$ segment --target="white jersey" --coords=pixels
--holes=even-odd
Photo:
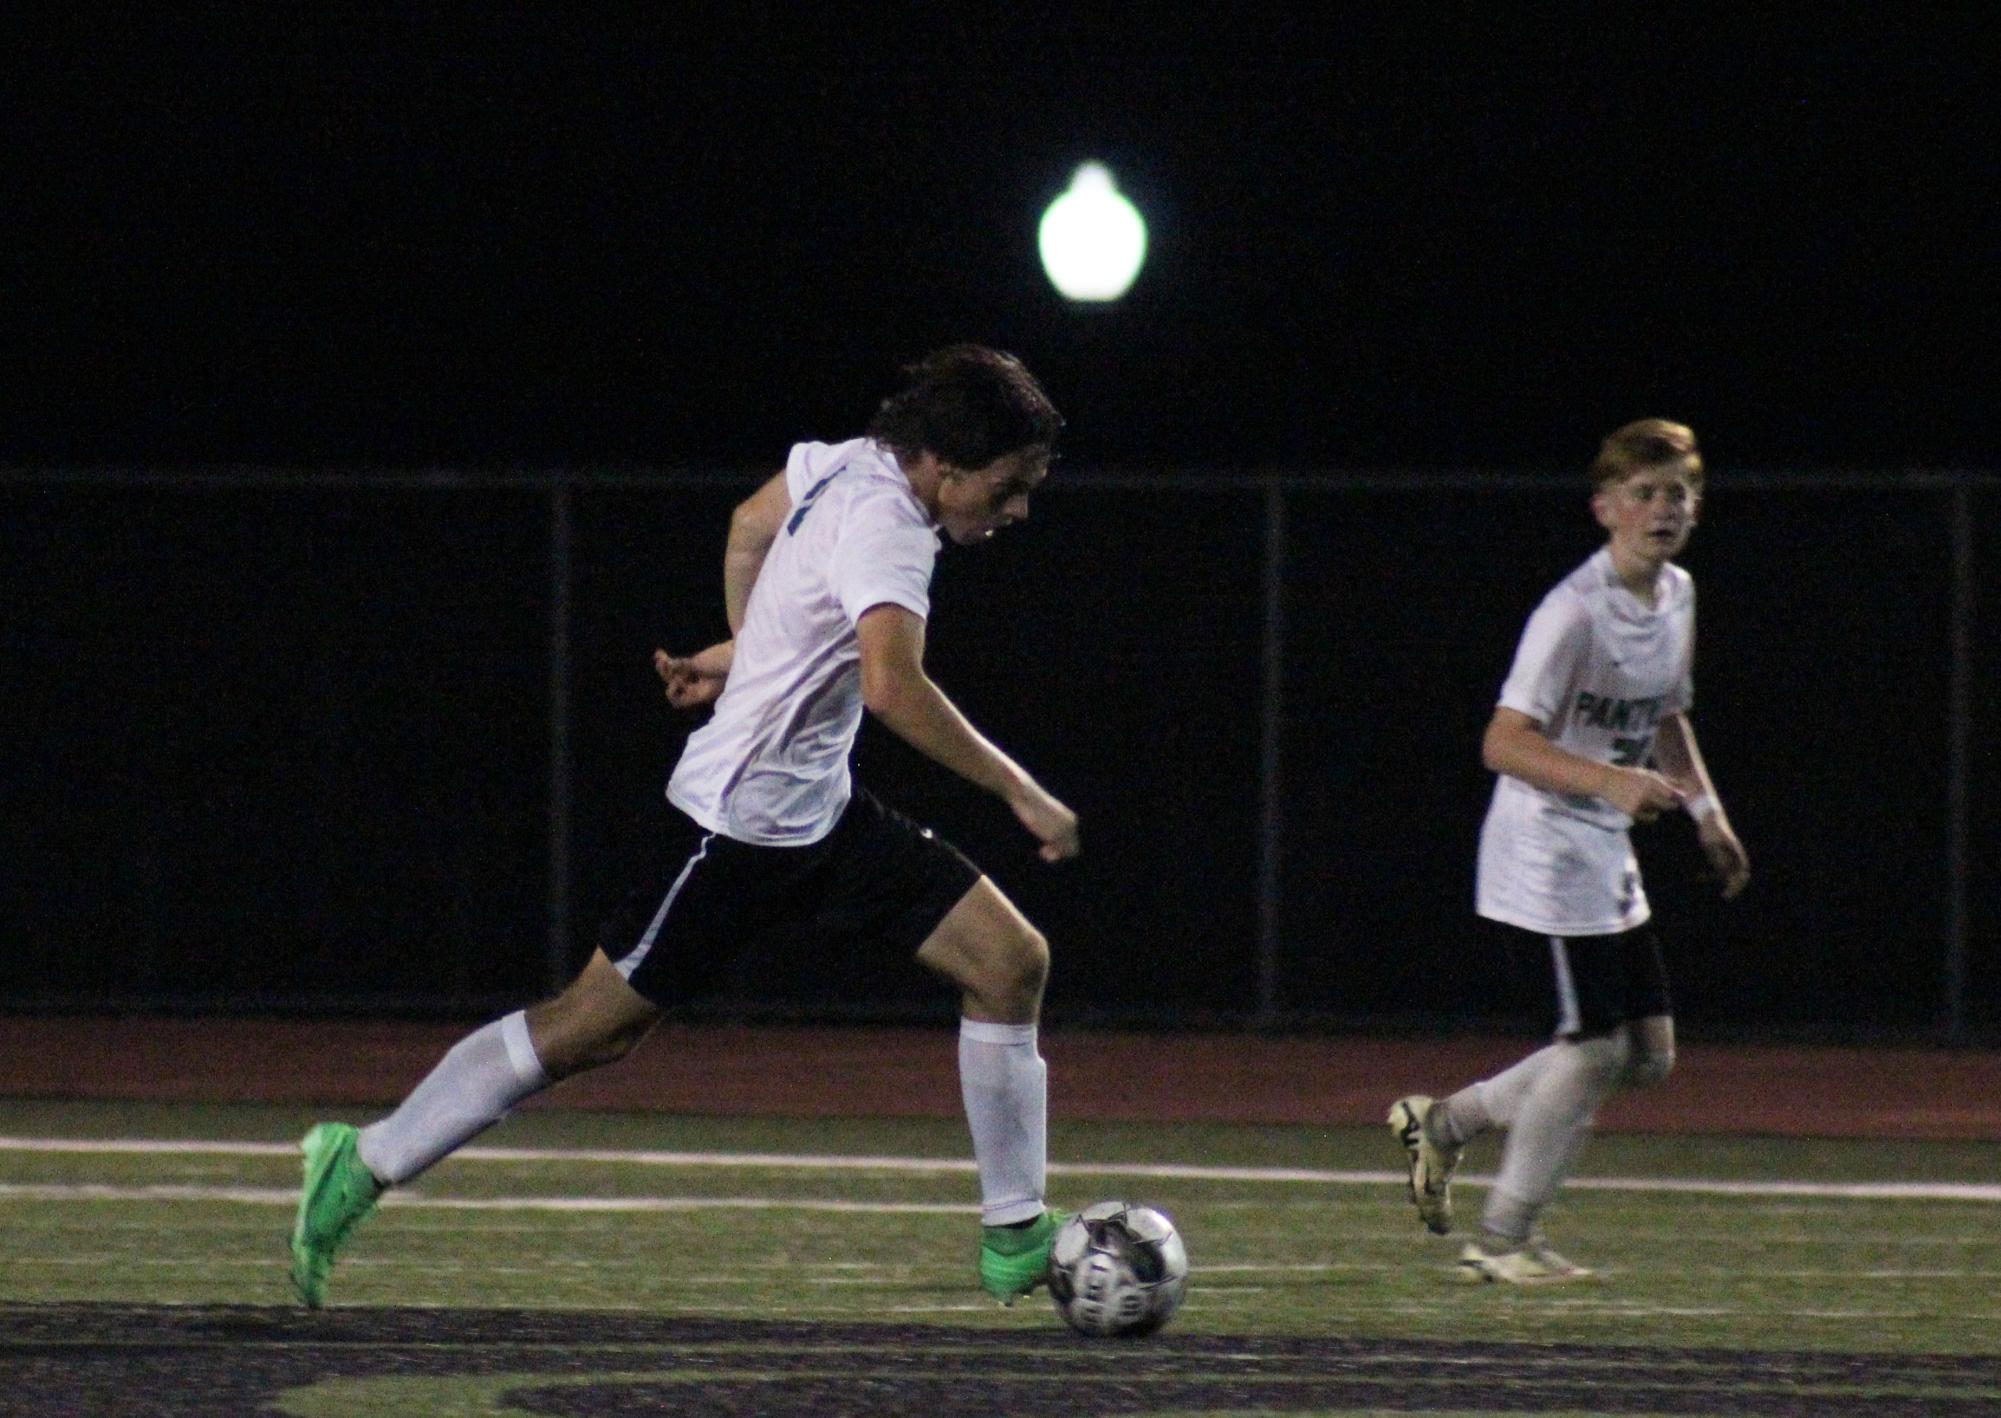
[[[891,451],[866,438],[833,445],[806,442],[792,448],[784,473],[792,506],[758,573],[735,644],[732,668],[711,720],[691,736],[667,786],[667,798],[708,830],[737,840],[764,845],[805,845],[829,833],[852,795],[849,759],[863,713],[857,622],[873,606],[892,603],[927,617],[931,576],[939,547],[937,533]]]
[[[1648,765],[1659,720],[1691,707],[1695,596],[1689,573],[1671,564],[1662,567],[1651,609],[1622,584],[1605,547],[1547,594],[1527,623],[1498,703],[1537,720],[1555,746],[1598,762],[1640,767]],[[1630,818],[1602,798],[1551,793],[1504,774],[1497,781],[1480,840],[1476,893],[1478,914],[1542,934],[1561,936],[1612,934],[1643,924],[1651,914],[1629,838]]]

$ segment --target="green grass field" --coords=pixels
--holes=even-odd
[[[1052,1130],[1052,1202],[1066,1206],[1117,1195],[1155,1203],[1178,1219],[1194,1263],[1190,1298],[1165,1335],[1632,1346],[1669,1352],[1695,1348],[1829,1354],[1999,1355],[2001,1345],[2001,1145],[1599,1136],[1548,1226],[1558,1247],[1602,1272],[1600,1283],[1528,1292],[1456,1284],[1449,1272],[1457,1245],[1421,1232],[1394,1178],[1399,1158],[1385,1130],[1056,1125]],[[994,1337],[1067,1335],[1045,1298],[1000,1311],[973,1288],[974,1185],[960,1123],[737,1120],[526,1111],[394,1198],[364,1227],[334,1277],[330,1315],[392,1307],[629,1312],[653,1317],[968,1327]],[[0,1305],[287,1307],[284,1240],[299,1168],[289,1146],[313,1118],[299,1109],[0,1103]],[[423,1378],[424,1394],[362,1408],[301,1397],[284,1412],[513,1412],[485,1389]],[[1969,1197],[1817,1195],[1808,1188],[1860,1183],[1963,1184]],[[1475,1147],[1457,1197],[1462,1218],[1474,1216],[1494,1150]],[[160,1148],[76,1150],[101,1139],[155,1140]],[[2001,1385],[1955,1392],[2001,1408]],[[1747,1193],[1727,1189],[1744,1182],[1809,1184]],[[544,1152],[531,1158],[472,1155],[506,1148]],[[1363,1411],[1277,1407],[1230,1413]]]

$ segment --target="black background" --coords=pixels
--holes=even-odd
[[[1287,1019],[1411,1023],[1502,1007],[1471,974],[1471,848],[1486,790],[1477,737],[1526,612],[1595,542],[1580,493],[1512,476],[1578,473],[1609,427],[1651,413],[1694,423],[1715,470],[1708,515],[1687,561],[1703,586],[1702,739],[1759,873],[1743,903],[1717,906],[1680,823],[1643,845],[1690,1025],[1713,1032],[1925,1033],[1942,1008],[1952,639],[1952,495],[1909,470],[1975,469],[1970,684],[1971,1022],[2001,1020],[1992,870],[1996,657],[1991,324],[1997,301],[1993,68],[1976,9],[1639,13],[1621,6],[1137,12],[1105,18],[1029,8],[493,5],[474,8],[168,7],[8,19],[0,437],[0,586],[7,691],[0,994],[11,999],[441,1009],[529,997],[549,984],[551,488],[527,469],[574,472],[569,708],[574,889],[560,925],[581,949],[688,726],[661,710],[646,653],[721,634],[717,555],[728,506],[797,439],[853,436],[908,357],[969,337],[1021,352],[1070,418],[1065,461],[1028,527],[941,566],[931,666],[976,719],[1084,812],[1088,853],[1072,871],[1043,871],[1005,812],[869,729],[862,775],[970,848],[1059,944],[1053,1018],[1240,1019],[1254,1012],[1264,520],[1262,495],[1225,474],[1387,469],[1388,486],[1287,494],[1279,1013]],[[1083,159],[1106,161],[1151,223],[1149,264],[1118,306],[1072,307],[1040,273],[1034,223]],[[747,959],[736,987],[764,1005],[816,1013],[950,1012],[903,964],[822,958]],[[1418,473],[1494,469],[1493,488],[1424,486]],[[1840,474],[1842,491],[1751,475]]]
[[[1574,467],[1606,428],[1647,412],[1693,422],[1716,457],[1741,466],[1887,468],[1992,461],[1990,327],[1997,296],[1992,52],[1976,7],[1699,7],[1226,7],[652,6],[504,5],[391,7],[136,7],[12,21],[7,376],[0,462],[346,465],[774,463],[795,438],[851,433],[904,360],[954,338],[1016,348],[1043,374],[1073,423],[1072,457],[1102,463]],[[1152,256],[1129,298],[1112,310],[1070,308],[1040,274],[1034,224],[1082,159],[1107,161],[1151,222]]]

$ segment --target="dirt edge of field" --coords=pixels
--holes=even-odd
[[[0,1096],[18,1098],[338,1104],[393,1104],[467,1028],[460,1023],[278,1018],[0,1014]],[[1491,1072],[1535,1046],[1535,1040],[1486,1037],[1431,1039],[1073,1032],[1044,1032],[1051,1114],[1056,1119],[1332,1125],[1380,1123],[1389,1102],[1404,1092],[1445,1090]],[[1858,1048],[1685,1044],[1673,1076],[1653,1090],[1619,1096],[1600,1114],[1603,1131],[1988,1140],[2001,1139],[2001,1053],[1900,1047]],[[561,1084],[528,1106],[711,1115],[956,1117],[960,1111],[956,1047],[950,1028],[673,1025],[662,1026],[625,1062]]]

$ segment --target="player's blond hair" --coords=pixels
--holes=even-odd
[[[1691,427],[1657,417],[1630,422],[1606,436],[1589,470],[1593,487],[1600,490],[1643,469],[1678,465],[1698,492],[1702,489],[1705,477],[1703,459]]]

